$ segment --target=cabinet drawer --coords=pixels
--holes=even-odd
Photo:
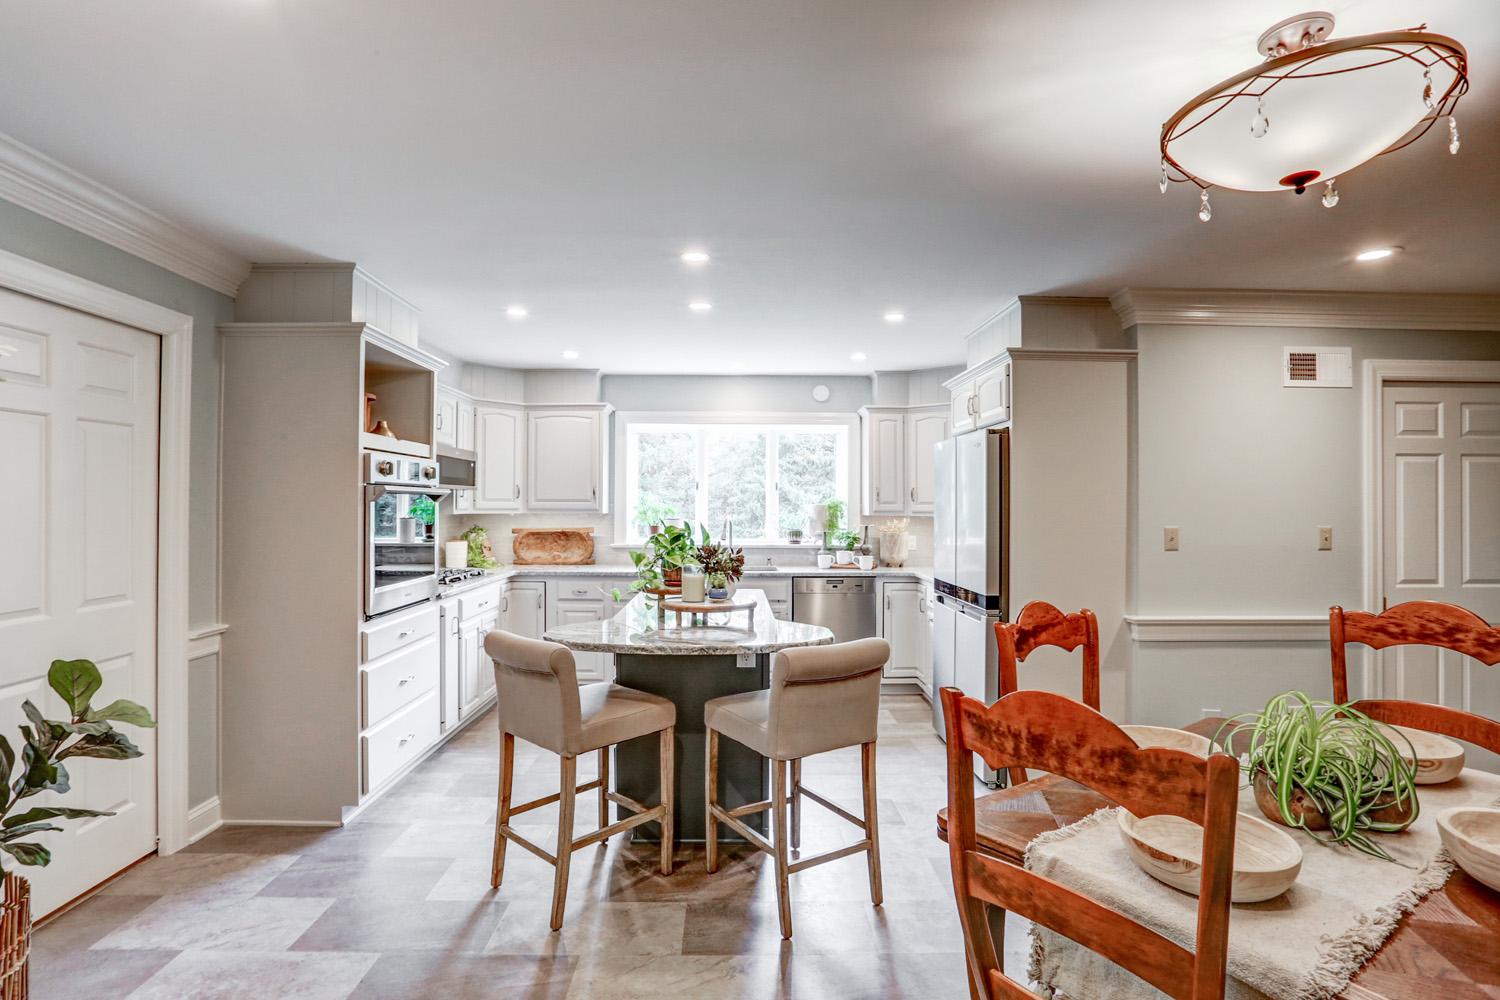
[[[379,787],[408,764],[415,760],[438,739],[440,731],[439,701],[436,692],[430,691],[414,703],[361,738],[363,766],[363,790],[367,793]]]
[[[433,635],[420,643],[403,649],[389,658],[362,670],[362,724],[368,728],[437,686],[439,677],[440,653],[437,635]]]
[[[489,612],[498,612],[501,592],[500,584],[496,583],[464,594],[458,597],[460,620],[465,619]]]
[[[374,661],[405,646],[412,645],[430,636],[435,636],[439,629],[438,605],[434,604],[421,609],[420,613],[403,616],[398,620],[372,627],[361,634],[361,664]]]

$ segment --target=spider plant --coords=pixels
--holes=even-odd
[[[1244,767],[1252,781],[1261,769],[1282,823],[1302,829],[1321,841],[1306,822],[1304,799],[1327,820],[1328,842],[1339,843],[1391,862],[1395,860],[1369,834],[1397,832],[1408,827],[1418,814],[1415,754],[1407,740],[1405,758],[1390,737],[1396,731],[1384,729],[1353,706],[1318,702],[1298,690],[1273,697],[1261,712],[1238,716],[1225,724],[1248,730],[1251,743]]]

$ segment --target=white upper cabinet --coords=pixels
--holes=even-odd
[[[945,384],[952,392],[949,432],[955,435],[1005,422],[1010,419],[1012,361],[1002,355],[970,369]]]
[[[456,406],[456,418],[455,443],[457,448],[471,451],[476,449],[475,438],[476,433],[475,424],[475,403],[466,396],[458,396]]]
[[[474,446],[478,454],[475,491],[468,508],[478,512],[498,512],[511,513],[523,510],[523,473],[525,469],[525,409],[516,405],[487,404],[474,404]]]
[[[909,407],[865,407],[861,411],[863,473],[862,478],[862,514],[873,515],[933,514],[934,495],[933,446],[948,436],[949,414],[946,404]]]
[[[436,441],[439,446],[457,447],[458,403],[458,395],[440,386],[436,394],[436,403],[435,426]]]
[[[906,480],[906,512],[910,514],[933,515],[935,498],[934,446],[949,436],[949,408],[942,405],[912,408],[905,414]]]
[[[950,432],[955,435],[974,430],[978,426],[975,408],[976,399],[973,379],[967,379],[952,388],[952,400],[950,408]]]
[[[608,491],[605,481],[607,416],[611,409],[607,404],[577,404],[566,406],[528,408],[526,412],[527,437],[525,497],[527,509],[531,511],[585,511],[606,513]]]

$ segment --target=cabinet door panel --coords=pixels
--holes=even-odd
[[[475,405],[472,401],[460,398],[456,404],[456,411],[455,440],[457,448],[465,450],[475,450]]]
[[[882,585],[882,634],[890,645],[891,653],[883,674],[887,680],[916,680],[920,675],[925,617],[922,612],[923,600],[923,587],[916,583],[887,583]]]
[[[905,508],[905,451],[904,442],[905,421],[903,412],[868,411],[864,417],[864,455],[866,464],[863,512],[870,514],[885,513],[901,513]]]
[[[973,383],[969,382],[954,388],[950,409],[950,429],[952,434],[958,434],[973,430],[977,425],[974,409],[975,400]]]
[[[949,416],[947,412],[933,412],[908,413],[906,431],[907,513],[933,515],[935,502],[934,445],[948,437]]]
[[[491,512],[516,512],[522,509],[522,489],[521,480],[524,463],[523,413],[520,409],[508,407],[476,406],[475,411],[475,431],[478,456],[476,480],[477,486],[471,501],[471,508],[476,511]]]
[[[1007,363],[979,380],[976,384],[976,425],[982,427],[1010,420],[1010,376],[1011,364]]]
[[[545,630],[545,583],[540,581],[516,582],[511,584],[506,599],[507,619],[506,630],[528,638],[541,639]]]
[[[600,436],[601,414],[596,411],[545,411],[527,413],[528,439],[528,456],[526,494],[528,508],[535,510],[600,510]]]
[[[562,626],[602,621],[606,616],[605,603],[596,597],[583,597],[565,596],[556,600],[553,617],[549,624],[553,626]],[[608,654],[575,650],[573,654],[575,659],[577,678],[580,683],[589,683],[608,679],[606,675],[609,662]]]
[[[435,426],[437,444],[452,447],[457,447],[457,397],[440,390],[437,395]]]

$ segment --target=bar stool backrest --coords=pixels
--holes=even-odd
[[[773,663],[769,704],[769,741],[773,755],[779,759],[796,759],[817,753],[875,741],[877,736],[881,674],[891,652],[888,642],[879,638],[867,638],[834,645],[786,649],[778,653]]]
[[[488,632],[484,642],[485,652],[493,659],[498,700],[497,712],[500,729],[560,755],[573,755],[581,742],[581,711],[575,661],[571,651],[560,644],[528,638],[499,630]]]

